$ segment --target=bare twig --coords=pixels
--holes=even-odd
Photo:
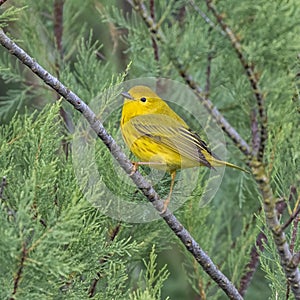
[[[258,153],[256,157],[250,152],[248,156],[251,160],[252,171],[258,186],[261,192],[264,203],[264,210],[266,217],[266,222],[272,233],[280,258],[282,266],[295,297],[300,299],[300,274],[297,263],[295,264],[286,239],[285,234],[281,228],[276,209],[276,199],[273,194],[263,160],[265,145],[267,138],[267,116],[264,104],[264,98],[258,84],[258,76],[254,71],[253,66],[247,62],[241,50],[241,45],[238,40],[228,26],[224,23],[222,18],[216,11],[210,0],[206,1],[208,7],[215,15],[219,23],[230,39],[246,72],[257,101],[258,109],[261,121],[260,136],[260,145]],[[222,120],[219,125],[226,124],[226,128],[222,127],[225,132],[229,135],[243,153],[246,154],[250,149],[246,143],[245,147],[241,147],[241,141],[236,139],[240,137],[230,125],[226,123],[226,120]],[[198,92],[198,96],[203,98],[202,91],[187,73],[184,67],[177,61],[177,67],[189,86]],[[208,104],[207,99],[203,99],[204,106],[207,106],[213,117],[218,120],[219,111],[216,116],[212,104]],[[146,12],[140,13],[148,27],[151,26],[151,21],[147,20]],[[142,10],[143,6],[138,9]]]
[[[219,119],[219,124],[223,125],[226,124],[224,131],[233,139],[242,151],[244,153],[251,157],[251,163],[252,171],[263,198],[265,217],[266,215],[266,222],[272,233],[280,259],[281,265],[285,273],[286,277],[295,297],[300,299],[300,273],[298,268],[298,264],[296,264],[291,252],[284,232],[281,228],[276,208],[276,197],[274,197],[273,193],[263,160],[264,149],[267,138],[267,118],[263,100],[263,96],[259,88],[257,75],[253,72],[253,67],[245,61],[243,64],[246,71],[258,103],[258,109],[260,117],[261,126],[260,131],[260,144],[256,159],[249,151],[249,147],[241,147],[242,144],[237,133],[235,131],[229,124],[227,124],[225,119]],[[196,90],[198,96],[203,98],[203,103],[217,120],[214,108],[203,96],[202,90],[197,85],[187,73],[184,67],[177,61],[177,68],[179,69],[182,76],[186,81],[190,87]],[[151,26],[156,27],[154,22],[148,15],[143,4],[135,7],[139,12],[152,33]],[[235,45],[236,49],[240,49],[240,44]],[[137,4],[140,2],[136,0],[135,3]],[[163,35],[161,32],[160,34],[161,38]],[[242,55],[239,59],[243,59]]]
[[[154,52],[154,57],[156,61],[159,61],[159,54],[158,45],[156,40],[154,36],[151,36],[153,50]],[[151,17],[154,21],[155,19],[155,5],[154,0],[149,0],[150,2],[149,6],[150,8]]]
[[[96,273],[97,277],[93,279],[90,287],[88,292],[88,296],[89,298],[93,298],[95,296],[96,290],[97,285],[99,281],[102,277],[101,273],[99,272]]]
[[[63,37],[63,19],[64,1],[66,0],[55,0],[54,5],[54,33],[56,45],[56,48],[59,55],[60,56],[56,58],[55,64],[56,70],[56,75],[58,79],[60,76],[61,64],[63,61],[64,56],[63,51],[62,41]],[[69,132],[73,132],[74,126],[72,121],[66,110],[62,107],[60,107],[59,113],[66,127],[69,131]],[[64,139],[62,141],[62,146],[67,159],[69,154],[70,148],[70,143]],[[57,95],[57,100],[59,100],[61,96]]]
[[[252,150],[253,156],[257,156],[258,150],[259,152],[260,138],[259,130],[258,126],[257,113],[255,109],[253,109],[251,113],[251,126],[252,146]]]
[[[245,269],[245,273],[241,279],[240,282],[239,287],[239,291],[242,296],[246,295],[247,289],[251,283],[251,281],[258,266],[259,262],[259,252],[263,252],[264,250],[264,244],[268,242],[266,235],[262,232],[260,232],[257,237],[255,243],[255,244],[252,248],[250,254],[250,260]],[[281,200],[276,203],[276,209],[278,213],[279,216],[282,215],[287,206],[285,200]],[[262,208],[260,207],[256,214],[258,214],[261,212]],[[247,224],[245,230],[246,232],[248,229],[250,224]],[[252,221],[254,221],[254,216]]]
[[[197,6],[194,0],[190,0],[189,2],[190,4],[194,9],[201,17],[211,28],[215,28],[217,27],[215,23],[198,7],[200,6]],[[225,31],[224,33],[221,29],[220,32],[224,35],[225,35]]]
[[[46,221],[42,218],[39,215],[39,213],[37,209],[36,203],[35,202],[32,206],[33,214],[33,219],[36,220],[38,219],[41,225],[45,228],[47,227]]]
[[[154,54],[154,58],[157,63],[157,66],[160,74],[159,56],[159,53],[158,44],[154,33],[153,35],[152,33],[151,38],[152,46]],[[149,0],[149,6],[151,17],[154,21],[155,19],[155,1],[153,0]],[[156,83],[157,89],[160,89],[161,87],[161,81],[159,78]],[[158,29],[158,26],[157,27]]]
[[[300,205],[299,205],[296,210],[297,211],[294,211],[288,220],[281,226],[282,230],[285,230],[291,223],[293,221],[298,217],[300,210]]]
[[[118,223],[117,225],[110,229],[109,234],[109,239],[111,242],[114,241],[114,240],[117,236],[119,233],[121,229],[121,223]]]
[[[139,12],[141,15],[148,28],[149,29],[151,34],[154,35],[157,41],[164,41],[164,37],[160,27],[159,27],[153,19],[148,13],[147,9],[143,2],[144,1],[134,0],[129,2],[135,10]]]
[[[56,47],[60,55],[61,60],[63,57],[62,39],[63,33],[63,14],[64,0],[55,0],[54,5],[54,32],[56,43]]]
[[[182,77],[198,97],[203,105],[216,121],[222,129],[230,138],[242,153],[248,158],[251,154],[250,146],[248,144],[238,133],[231,125],[227,120],[213,104],[210,99],[205,97],[205,93],[197,84],[193,79],[186,71],[183,65],[178,61],[172,61]]]
[[[282,228],[283,232],[291,223],[291,222],[297,218],[297,216],[299,216],[300,209],[300,205],[299,201],[296,202],[296,206],[293,211],[293,212],[290,216],[288,220],[283,224],[281,228]],[[295,187],[293,186],[290,187],[290,192],[288,201],[291,202],[293,198],[297,198],[297,191]]]
[[[169,210],[167,209],[165,213],[161,214],[163,210],[164,205],[159,196],[153,188],[137,170],[133,175],[134,167],[130,160],[125,155],[112,137],[108,134],[103,125],[97,118],[95,114],[86,103],[81,100],[77,95],[66,87],[56,78],[43,68],[31,57],[22,49],[18,46],[0,29],[0,42],[11,54],[15,56],[24,64],[29,68],[47,84],[63,97],[77,110],[83,115],[99,138],[100,138],[120,165],[136,185],[152,204],[153,206],[188,250],[194,257],[208,275],[220,286],[230,299],[236,299],[243,300],[235,287],[230,281],[217,267],[210,258],[193,238],[190,234]]]
[[[300,299],[300,273],[297,265],[293,261],[293,257],[288,244],[285,233],[283,231],[278,218],[278,214],[276,208],[276,199],[273,194],[270,184],[269,177],[267,176],[265,167],[263,163],[257,160],[252,160],[251,165],[253,174],[262,195],[263,201],[263,205],[267,224],[272,233],[280,259],[281,263],[287,279],[297,300]]]
[[[22,246],[20,262],[19,267],[15,276],[14,281],[14,286],[12,294],[13,295],[17,295],[16,294],[18,290],[19,284],[22,277],[23,270],[25,261],[27,256],[27,250],[25,242],[23,242]],[[16,299],[13,296],[9,299],[12,300]]]
[[[211,64],[213,57],[213,55],[211,51],[208,54],[207,60],[206,77],[205,93],[205,97],[207,98],[209,97],[210,89],[211,83],[210,85],[211,71]]]
[[[189,86],[195,93],[204,106],[216,121],[220,125],[222,129],[245,155],[247,157],[251,156],[251,151],[249,146],[245,140],[243,140],[236,130],[235,130],[208,98],[205,97],[205,94],[192,78],[186,71],[186,68],[182,64],[178,58],[174,56],[174,53],[170,53],[173,63],[182,77]],[[146,8],[142,1],[134,0],[133,8],[139,12],[145,23],[149,29],[152,35],[155,35],[157,41],[164,43],[165,39],[163,33],[159,27],[158,29],[155,22],[148,13]]]
[[[230,28],[224,21],[222,16],[217,11],[211,0],[206,0],[207,8],[212,12],[222,29],[227,35],[231,41],[232,45],[235,50],[240,61],[245,70],[252,89],[257,102],[258,109],[260,118],[260,141],[259,150],[257,154],[257,160],[262,161],[263,159],[265,146],[267,139],[267,114],[264,102],[264,96],[260,88],[259,83],[259,78],[258,74],[254,72],[254,68],[253,64],[248,62],[245,56],[242,51],[242,47],[238,39],[234,33]]]
[[[268,242],[267,241],[267,238],[263,232],[260,232],[257,237],[256,242],[256,244],[252,247],[250,255],[250,260],[246,267],[247,268],[247,272],[243,275],[240,281],[239,289],[240,295],[244,296],[251,281],[259,263],[259,251],[263,251],[264,249],[264,243]]]

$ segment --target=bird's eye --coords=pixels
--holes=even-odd
[[[147,98],[143,97],[139,99],[141,100],[139,101],[146,102],[146,99]]]

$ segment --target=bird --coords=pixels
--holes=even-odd
[[[162,213],[166,211],[170,201],[175,181],[176,173],[179,169],[183,169],[204,166],[214,170],[215,167],[226,166],[247,172],[247,171],[240,167],[225,161],[220,160],[209,148],[196,132],[192,130],[182,118],[161,98],[150,88],[142,85],[131,87],[127,92],[120,93],[124,98],[120,125],[123,138],[130,151],[140,160],[134,163],[133,174],[137,169],[139,165],[147,165],[151,168],[168,171],[171,176],[171,181],[170,190],[167,198],[164,202]]]

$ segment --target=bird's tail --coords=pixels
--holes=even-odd
[[[212,166],[215,167],[227,166],[235,169],[240,170],[244,172],[248,173],[250,172],[245,169],[230,163],[214,158],[213,159],[209,159],[211,160],[209,161]]]

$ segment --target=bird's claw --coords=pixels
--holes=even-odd
[[[131,173],[128,175],[131,176],[138,170],[138,166],[139,166],[137,162],[132,162],[133,166]]]
[[[160,211],[160,213],[161,215],[165,213],[167,211],[168,205],[170,201],[170,198],[167,198],[164,202],[162,211]]]

